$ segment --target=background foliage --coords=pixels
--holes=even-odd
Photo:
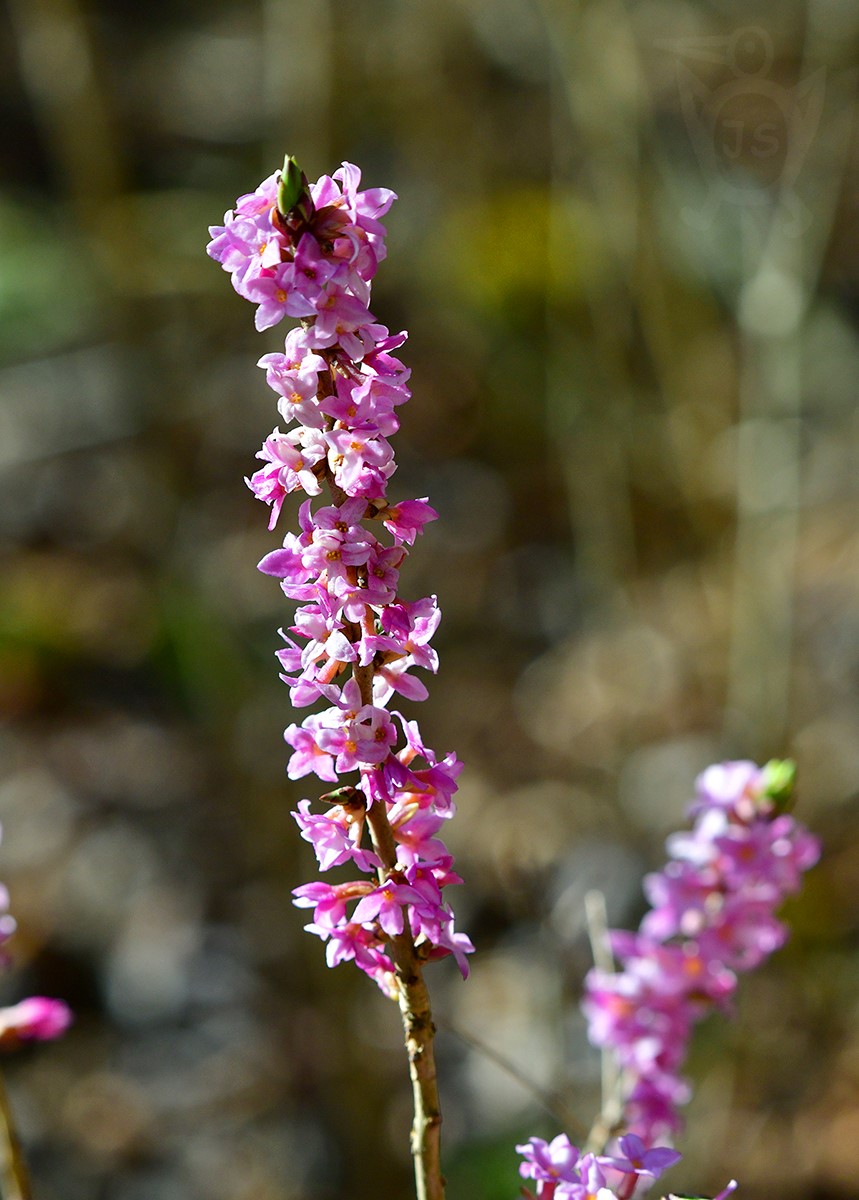
[[[306,790],[285,780],[282,729],[291,718],[273,655],[289,609],[254,564],[275,542],[242,478],[274,420],[273,398],[253,364],[284,332],[253,333],[251,312],[203,252],[207,226],[292,151],[312,178],[347,158],[399,194],[373,309],[392,328],[408,327],[415,399],[404,414],[396,495],[429,495],[441,513],[410,561],[410,595],[440,594],[442,671],[422,719],[430,742],[467,762],[452,843],[466,882],[456,906],[479,951],[466,987],[442,963],[434,969],[451,1197],[496,1200],[516,1194],[514,1142],[556,1126],[493,1054],[588,1121],[598,1101],[598,1068],[575,1005],[589,955],[581,901],[589,887],[603,889],[613,924],[638,921],[641,874],[660,862],[662,837],[679,823],[694,773],[716,757],[797,757],[801,816],[826,838],[827,853],[792,912],[794,940],[744,991],[736,1026],[713,1020],[699,1035],[681,1191],[740,1177],[747,1200],[842,1200],[859,1194],[857,718],[859,714],[857,299],[856,7],[847,0],[784,0],[779,4],[678,0],[206,0],[9,0],[0,12],[0,554],[0,815],[6,828],[0,863],[20,925],[6,1000],[33,989],[67,997],[79,1016],[67,1039],[9,1061],[10,1084],[42,1200],[356,1200],[409,1195],[407,1091],[396,1012],[354,971],[328,972],[289,895],[314,869],[288,812]]]

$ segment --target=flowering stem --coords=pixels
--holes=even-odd
[[[25,1164],[3,1080],[0,1075],[0,1142],[2,1142],[2,1163],[0,1167],[3,1200],[31,1200],[32,1195],[27,1168]]]
[[[428,645],[441,617],[435,595],[408,602],[398,595],[400,567],[425,523],[439,516],[425,498],[389,503],[386,483],[397,467],[388,437],[400,427],[395,409],[409,399],[408,369],[392,354],[406,339],[378,323],[368,307],[372,280],[385,254],[383,216],[396,196],[386,188],[359,190],[360,172],[352,163],[310,185],[292,156],[212,230],[208,252],[230,272],[235,290],[256,305],[255,324],[262,331],[289,315],[302,322],[286,336],[283,353],[267,354],[260,360],[290,431],[274,430],[257,455],[265,464],[246,482],[271,509],[269,528],[274,528],[286,496],[300,490],[308,497],[299,510],[300,535],[286,534],[282,548],[265,555],[259,570],[280,579],[286,597],[302,601],[278,658],[298,709],[324,698],[331,706],[284,731],[293,750],[287,770],[292,780],[313,773],[328,783],[360,770],[360,785],[337,788],[320,799],[332,807],[326,815],[314,814],[305,798],[294,815],[322,870],[348,862],[377,878],[332,885],[317,881],[294,889],[295,904],[315,910],[309,930],[325,942],[329,966],[351,960],[401,1007],[416,1113],[411,1141],[419,1200],[444,1200],[439,1151],[441,1122],[432,1045],[435,1032],[422,971],[425,960],[452,954],[465,978],[473,945],[454,925],[454,915],[442,893],[448,884],[461,882],[443,843],[435,836],[454,811],[453,797],[461,765],[453,752],[441,758],[423,743],[418,724],[386,706],[396,693],[418,702],[428,694],[411,669],[437,670],[437,653]],[[381,542],[365,523],[379,520],[392,543]],[[333,505],[312,505],[327,483]],[[373,849],[360,844],[369,828]]]

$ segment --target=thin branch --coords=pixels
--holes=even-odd
[[[31,1200],[32,1195],[27,1168],[23,1156],[4,1082],[0,1074],[0,1181],[2,1181],[2,1200]]]
[[[414,1116],[411,1138],[411,1150],[414,1162],[417,1200],[444,1200],[444,1180],[441,1172],[440,1149],[441,1117],[433,1043],[435,1028],[433,1024],[429,994],[422,973],[421,962],[407,923],[402,933],[391,942],[398,987],[398,1001],[402,1017],[413,1094]],[[380,874],[384,880],[396,864],[396,845],[384,804],[377,801],[366,812],[374,848],[385,868]]]
[[[514,1063],[476,1035],[463,1029],[454,1022],[447,1019],[439,1021],[440,1026],[488,1059],[517,1082],[524,1089],[531,1094],[538,1104],[564,1128],[569,1129],[579,1139],[587,1135],[587,1127],[575,1113],[565,1104],[524,1075]]]
[[[584,904],[587,930],[594,964],[603,971],[612,972],[616,970],[608,936],[608,921],[606,904],[604,894],[597,889],[591,889],[584,895]]]
[[[604,1047],[601,1051],[601,1108],[588,1135],[586,1147],[591,1152],[602,1150],[620,1121],[623,1111],[622,1090],[622,1075],[613,1052]],[[598,969],[611,973],[616,969],[609,941],[607,912],[604,894],[595,889],[587,891],[584,900],[587,928],[594,962]]]

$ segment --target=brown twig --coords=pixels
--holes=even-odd
[[[417,1200],[444,1200],[444,1181],[441,1171],[440,1148],[441,1116],[433,1044],[435,1033],[428,990],[423,978],[421,960],[407,924],[402,933],[390,943],[395,964],[399,1005],[402,1016],[413,1096],[414,1116],[411,1137],[411,1148],[414,1164]],[[395,866],[397,859],[397,848],[384,804],[377,802],[368,809],[367,820],[375,850],[382,862],[379,880],[384,880]],[[353,675],[360,688],[363,704],[372,703],[373,666],[353,668]]]
[[[2,1200],[31,1200],[32,1195],[27,1168],[25,1163],[2,1076],[0,1074],[0,1151],[2,1158],[0,1165],[0,1180],[2,1180]]]
[[[461,1040],[467,1045],[493,1063],[518,1083],[562,1128],[576,1138],[587,1136],[588,1128],[571,1109],[557,1096],[546,1091],[529,1078],[510,1060],[495,1048],[473,1033],[464,1029],[448,1018],[439,1020],[440,1027]]]

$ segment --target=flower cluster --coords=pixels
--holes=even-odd
[[[663,870],[645,878],[645,891],[651,906],[636,933],[613,931],[609,941],[619,968],[614,974],[595,967],[588,973],[583,1003],[592,1042],[614,1054],[620,1067],[624,1124],[648,1143],[680,1128],[677,1106],[688,1099],[689,1086],[680,1074],[694,1024],[716,1008],[726,1009],[737,986],[737,973],[753,969],[786,941],[787,929],[774,915],[786,896],[800,890],[802,874],[818,860],[820,849],[816,838],[784,811],[792,790],[793,769],[790,763],[773,762],[762,768],[743,761],[711,766],[697,779],[697,796],[689,812],[695,822],[691,832],[673,834],[666,843],[670,858]]]
[[[549,1143],[534,1137],[515,1148],[524,1159],[520,1165],[520,1176],[537,1181],[536,1200],[630,1200],[639,1185],[648,1187],[667,1169],[677,1163],[682,1155],[667,1147],[646,1148],[640,1138],[632,1134],[620,1138],[614,1154],[581,1153],[565,1134],[560,1134]],[[715,1200],[723,1200],[737,1187],[733,1181]]]
[[[271,508],[269,529],[275,526],[286,496],[296,491],[310,497],[299,507],[299,533],[287,532],[281,547],[263,557],[259,570],[279,579],[286,596],[300,603],[278,656],[295,707],[324,702],[327,706],[284,731],[292,752],[287,772],[294,780],[312,773],[331,784],[354,772],[358,777],[324,796],[325,812],[303,799],[294,815],[302,835],[313,847],[322,871],[346,864],[366,877],[337,884],[314,882],[295,890],[296,905],[314,909],[308,929],[326,941],[329,965],[352,959],[389,994],[397,993],[390,942],[406,933],[422,958],[454,954],[464,974],[471,942],[454,929],[453,915],[441,892],[447,884],[459,882],[446,847],[436,835],[452,814],[460,764],[453,754],[441,758],[424,744],[417,724],[388,707],[394,695],[420,701],[428,694],[415,669],[437,671],[437,656],[429,644],[441,618],[435,596],[409,601],[399,597],[399,570],[418,533],[437,515],[425,498],[389,503],[386,485],[397,467],[388,438],[399,428],[397,408],[409,399],[408,370],[393,353],[406,339],[377,323],[368,307],[372,278],[385,254],[383,216],[396,196],[387,189],[360,190],[360,170],[349,163],[312,185],[289,158],[282,169],[239,200],[220,227],[212,227],[208,253],[230,272],[235,291],[256,305],[256,327],[263,330],[287,316],[301,321],[286,337],[283,350],[260,359],[284,424],[267,437],[258,456],[264,464],[247,482],[256,496]],[[326,491],[330,503],[312,502]]]

